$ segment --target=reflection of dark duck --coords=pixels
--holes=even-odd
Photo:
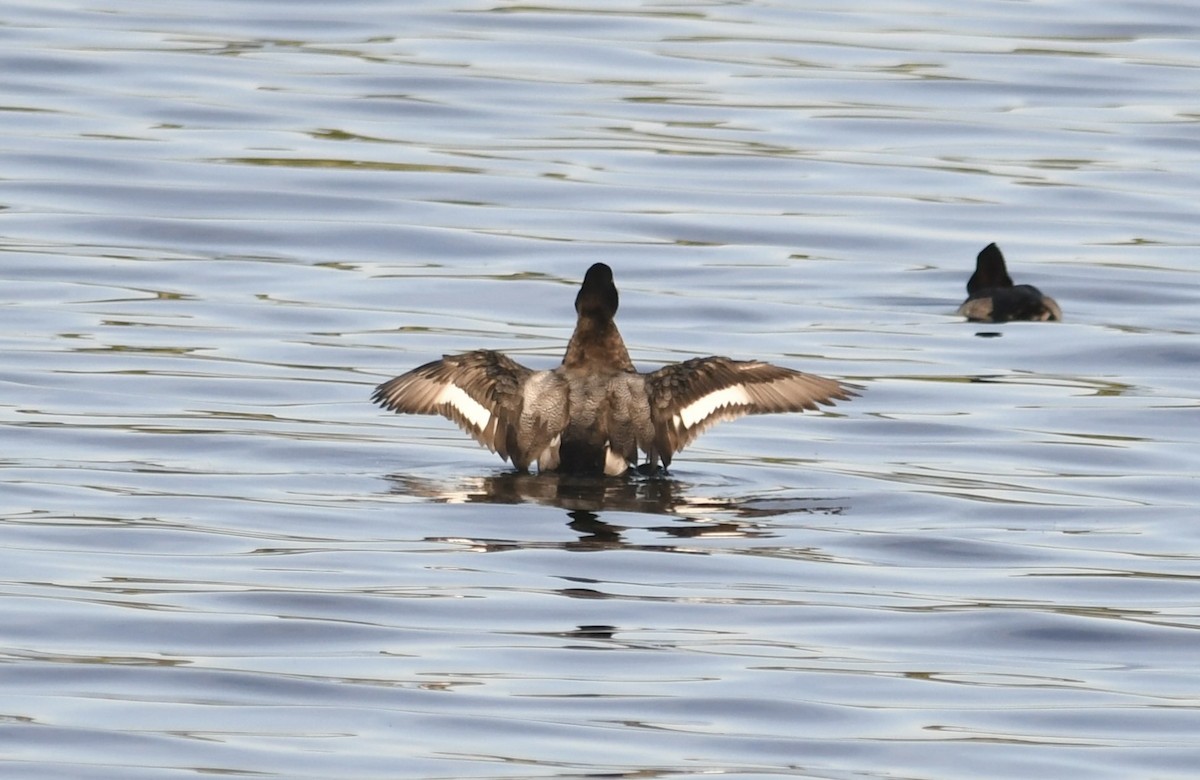
[[[723,357],[695,358],[644,374],[636,372],[613,318],[618,308],[618,295],[609,266],[598,262],[588,270],[575,301],[578,320],[561,365],[552,370],[534,371],[497,352],[483,349],[430,362],[378,386],[372,399],[391,411],[418,414],[441,414],[523,472],[535,461],[540,471],[617,476],[638,465],[638,450],[645,452],[649,470],[668,466],[673,456],[714,423],[756,413],[799,412],[849,398],[854,393],[837,381],[757,361],[738,361]]]
[[[1062,321],[1062,312],[1057,302],[1032,285],[1014,285],[1006,270],[1005,259],[996,244],[992,242],[978,254],[976,270],[967,283],[968,299],[958,308],[958,313],[972,321],[1000,323],[1017,320],[1048,321]]]

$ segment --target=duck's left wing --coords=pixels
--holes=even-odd
[[[549,446],[564,426],[564,420],[554,411],[565,408],[566,387],[549,372],[536,372],[495,351],[479,350],[459,355],[449,355],[421,366],[378,386],[371,399],[387,409],[400,413],[443,415],[457,424],[477,441],[524,471]]]
[[[662,459],[664,466],[669,465],[671,457],[713,424],[751,414],[817,410],[819,404],[832,405],[837,400],[848,400],[857,393],[838,381],[757,361],[738,361],[723,357],[704,357],[670,365],[646,375],[645,385],[655,431],[654,452],[649,455]]]

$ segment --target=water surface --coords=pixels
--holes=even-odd
[[[178,778],[217,774],[298,778],[733,777],[891,778],[1192,777],[1200,755],[1197,475],[1197,144],[1195,10],[1186,3],[911,4],[375,2],[7,3],[0,25],[0,497],[0,768],[5,778]],[[749,418],[715,428],[678,456],[670,479],[596,482],[514,474],[443,419],[389,416],[367,402],[375,383],[448,352],[494,347],[538,368],[555,364],[571,331],[573,292],[589,263],[615,267],[625,339],[642,369],[704,353],[760,358],[862,384],[862,397],[817,415]],[[1056,296],[1064,324],[973,325],[954,316],[978,249],[1000,243],[1014,277]]]

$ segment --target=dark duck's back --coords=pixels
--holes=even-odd
[[[837,381],[756,361],[738,361],[723,357],[696,358],[645,374],[636,371],[614,321],[620,299],[609,266],[598,262],[588,270],[575,301],[577,323],[560,367],[536,372],[495,351],[479,350],[430,362],[378,386],[372,399],[391,411],[420,414],[440,414],[454,421],[479,442],[524,471],[535,461],[539,469],[585,474],[619,475],[637,466],[639,450],[645,453],[648,469],[669,466],[673,456],[712,424],[748,414],[815,410],[820,405],[849,399],[854,393]]]
[[[1011,321],[1062,321],[1061,309],[1054,299],[1043,294],[1038,288],[1031,285],[1014,285],[1007,271],[1004,257],[996,244],[992,243],[978,253],[976,270],[967,283],[968,299],[958,308],[958,314],[973,321],[1001,323]]]

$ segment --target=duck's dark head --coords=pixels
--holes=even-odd
[[[991,243],[978,253],[975,273],[968,279],[967,287],[968,295],[973,295],[988,289],[999,288],[1009,288],[1013,287],[1013,282],[1007,272],[1004,256],[995,243]]]
[[[605,320],[611,320],[618,310],[618,293],[614,282],[611,268],[603,263],[595,263],[588,269],[576,298],[575,307],[578,315]]]

